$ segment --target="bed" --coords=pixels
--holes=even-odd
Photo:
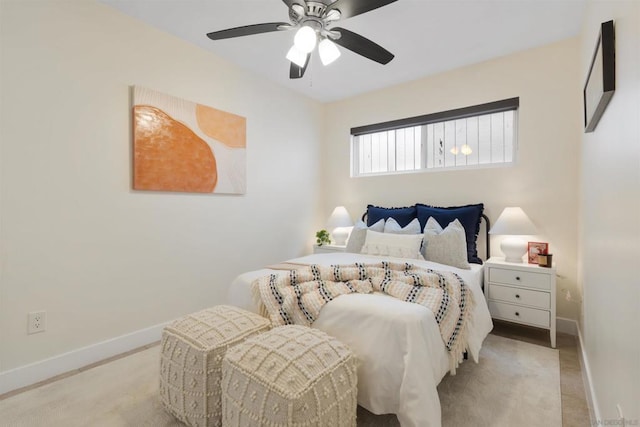
[[[375,414],[396,414],[402,427],[436,427],[441,425],[441,411],[436,387],[445,375],[451,371],[451,355],[448,351],[433,312],[424,306],[404,301],[381,292],[376,291],[371,293],[349,293],[333,299],[324,305],[311,325],[337,338],[351,348],[359,359],[358,376],[358,404]],[[252,286],[259,279],[271,275],[280,277],[287,274],[291,266],[345,266],[357,263],[372,265],[387,261],[409,264],[418,268],[455,273],[462,279],[472,295],[474,303],[470,310],[465,335],[465,348],[469,357],[476,362],[483,341],[492,328],[492,322],[482,290],[482,264],[469,262],[467,269],[421,259],[392,257],[387,254],[372,254],[364,247],[362,253],[321,253],[289,260],[285,263],[242,274],[233,281],[228,292],[229,303],[260,314],[264,309]],[[366,234],[373,235],[369,228],[382,219],[386,225],[392,217],[395,222],[390,225],[406,230],[415,218],[404,217],[396,212],[383,212],[380,219],[375,207],[369,206],[367,211]],[[469,246],[468,259],[478,256],[473,251],[477,242],[474,237],[473,245]],[[419,230],[426,234],[427,218]],[[477,234],[480,219],[471,232]]]

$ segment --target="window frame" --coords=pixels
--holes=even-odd
[[[519,97],[515,97],[497,101],[440,112],[357,127],[350,128],[350,159],[351,177],[361,177],[425,172],[450,171],[458,169],[503,167],[512,165],[517,161],[518,143],[518,123]],[[359,162],[354,162],[354,156],[360,155],[355,139],[364,135],[392,131],[405,128],[424,126],[431,124],[451,121],[499,113],[508,111],[515,111],[513,125],[514,129],[513,152],[512,161],[500,163],[489,163],[432,168],[427,168],[426,153],[421,154],[420,168],[412,170],[393,170],[378,172],[359,173]],[[422,139],[426,138],[426,132],[422,132]]]

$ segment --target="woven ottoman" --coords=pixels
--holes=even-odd
[[[254,335],[269,331],[271,322],[263,317],[236,307],[221,305],[185,316],[174,321],[163,330],[161,345],[160,386],[161,401],[166,409],[182,422],[192,427],[221,426],[221,364],[227,349]]]
[[[228,427],[265,426],[275,427],[280,426],[356,427],[357,377],[355,356],[347,347],[334,338],[316,329],[302,326],[283,326],[251,338],[229,350],[223,361],[222,397],[223,425]]]

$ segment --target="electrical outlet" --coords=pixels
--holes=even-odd
[[[46,324],[46,311],[40,311],[38,312],[32,312],[28,313],[28,334],[32,334],[46,331],[45,330]]]

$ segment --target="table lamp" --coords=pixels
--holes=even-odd
[[[353,222],[348,212],[344,206],[338,206],[333,211],[327,223],[327,228],[331,233],[336,245],[345,246],[349,233],[349,227],[353,227]]]
[[[505,235],[509,236],[502,240],[500,246],[501,250],[505,256],[505,261],[513,263],[522,263],[522,257],[526,254],[528,249],[526,241],[519,237],[523,235],[532,235],[537,234],[537,229],[530,219],[520,207],[506,207],[500,215],[495,223],[488,233],[498,235]]]

